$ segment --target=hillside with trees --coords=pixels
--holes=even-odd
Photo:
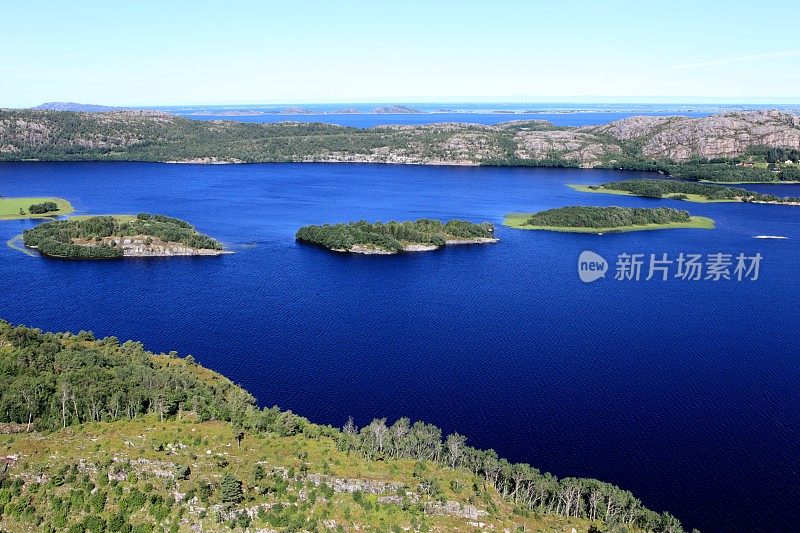
[[[198,365],[191,356],[150,353],[138,342],[121,343],[115,338],[97,339],[90,333],[50,333],[0,322],[0,487],[0,528],[10,530],[69,531],[186,531],[201,526],[206,530],[266,527],[286,531],[329,529],[407,530],[420,531],[466,529],[569,531],[644,531],[677,533],[683,531],[675,517],[650,511],[631,492],[594,479],[558,478],[527,465],[506,461],[493,452],[472,448],[458,432],[446,436],[435,426],[402,418],[392,423],[380,418],[359,429],[350,419],[341,429],[318,425],[278,407],[259,408],[250,394],[220,375]]]
[[[44,160],[51,161],[89,161],[100,160],[213,163],[228,162],[347,162],[526,166],[593,167],[662,171],[685,178],[718,181],[781,181],[786,164],[800,149],[800,117],[792,113],[777,111],[737,112],[698,118],[676,117],[632,117],[597,127],[559,127],[542,120],[514,121],[493,125],[454,123],[353,128],[327,124],[289,122],[266,124],[225,121],[196,121],[161,112],[142,110],[118,110],[98,113],[39,110],[0,110],[0,161]]]

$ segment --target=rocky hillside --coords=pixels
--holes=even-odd
[[[800,148],[800,116],[782,111],[738,112],[702,118],[670,117],[633,117],[597,127],[568,128],[554,126],[546,121],[514,121],[491,126],[454,123],[408,126],[388,126],[365,129],[302,123],[258,124],[229,121],[195,121],[156,111],[115,111],[100,113],[24,110],[0,110],[0,160],[117,160],[224,163],[229,162],[294,161],[478,165],[613,166],[621,161],[685,161],[695,158],[736,158],[755,146]]]
[[[779,111],[762,111],[758,112],[737,112],[701,118],[671,117],[632,117],[590,130],[595,134],[606,134],[618,141],[632,141],[638,143],[642,155],[651,159],[671,159],[675,161],[684,161],[694,157],[707,158],[732,158],[742,155],[749,147],[762,146],[796,148],[800,147],[800,115]]]
[[[316,424],[278,407],[258,409],[252,396],[222,376],[200,366],[191,357],[147,352],[139,343],[108,338],[97,340],[89,332],[49,334],[0,322],[0,531],[66,531],[87,532],[216,531],[231,528],[252,531],[510,531],[585,532],[598,530],[680,533],[684,530],[674,517],[649,510],[631,492],[595,479],[559,478],[522,463],[510,463],[491,450],[474,449],[457,432],[444,437],[440,428],[420,421],[377,419],[360,429],[349,419],[341,430]]]
[[[239,442],[230,424],[198,421],[189,413],[180,419],[162,422],[152,416],[132,421],[86,424],[50,434],[28,433],[0,436],[0,473],[5,479],[0,487],[0,531],[25,531],[245,531],[511,531],[519,530],[557,532],[588,531],[593,522],[583,518],[518,513],[492,488],[476,484],[469,472],[452,470],[430,463],[397,460],[373,461],[337,450],[336,441],[328,437],[309,438],[304,435],[248,435]]]

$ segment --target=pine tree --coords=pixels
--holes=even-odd
[[[231,504],[236,504],[241,502],[243,498],[242,483],[237,478],[230,474],[225,474],[222,480],[220,488],[221,492],[221,498],[224,503]]]

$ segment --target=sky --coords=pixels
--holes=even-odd
[[[158,0],[74,1],[2,0],[0,7],[0,107],[30,107],[50,100],[125,106],[146,105],[427,101],[562,102],[594,101],[774,103],[800,103],[800,41],[792,21],[797,6],[787,0],[703,0],[652,1],[604,0],[382,1]]]

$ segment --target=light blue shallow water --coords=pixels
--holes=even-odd
[[[274,123],[290,121],[303,122],[318,122],[358,128],[370,128],[389,124],[394,125],[413,125],[456,122],[489,125],[518,120],[546,120],[557,126],[587,126],[603,124],[641,114],[634,112],[590,112],[568,113],[539,112],[531,113],[518,112],[514,113],[481,112],[459,113],[442,112],[409,114],[342,114],[336,113],[314,114],[269,114],[246,116],[219,114],[199,115],[177,111],[176,112],[186,117],[197,120],[231,120],[241,122]],[[693,117],[701,117],[711,114],[704,112],[649,112],[648,115],[667,116],[678,114]]]
[[[263,405],[277,404],[322,423],[340,425],[352,414],[360,425],[375,417],[422,419],[468,436],[469,443],[562,475],[592,476],[625,486],[652,508],[669,510],[701,531],[789,531],[796,522],[795,502],[800,490],[797,455],[800,430],[797,348],[798,254],[800,250],[800,208],[742,204],[693,204],[574,192],[565,183],[595,183],[644,174],[566,169],[425,167],[376,165],[272,164],[213,166],[124,163],[4,163],[0,165],[0,191],[7,196],[53,195],[71,199],[79,213],[160,212],[189,220],[238,252],[225,257],[99,262],[68,262],[27,256],[9,248],[0,248],[0,318],[50,330],[92,330],[97,334],[142,340],[149,349],[188,353],[250,389]],[[501,243],[390,257],[346,256],[295,243],[293,236],[299,225],[360,219],[458,218],[499,223],[506,212],[538,210],[572,204],[680,207],[716,219],[717,230],[675,230],[595,236],[496,229]],[[611,260],[619,253],[762,253],[761,278],[754,282],[579,282],[576,257],[587,248]],[[0,235],[4,242],[35,223],[29,221],[2,221]],[[756,240],[754,235],[783,235],[788,240]]]

